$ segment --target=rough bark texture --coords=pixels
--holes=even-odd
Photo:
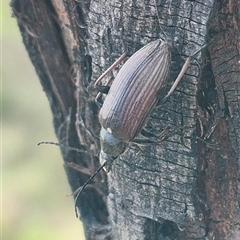
[[[99,138],[98,110],[94,103],[94,98],[87,89],[108,66],[125,51],[131,54],[147,43],[160,37],[172,41],[172,64],[166,89],[170,88],[185,59],[207,42],[212,40],[211,44],[195,57],[181,82],[168,103],[162,107],[153,111],[146,126],[147,130],[156,134],[160,133],[167,125],[171,126],[171,131],[167,139],[160,145],[145,146],[142,152],[134,144],[114,162],[112,172],[108,174],[101,172],[85,190],[77,203],[84,226],[86,239],[239,239],[240,233],[239,196],[240,130],[240,50],[239,39],[240,5],[239,0],[227,1],[215,1],[211,0],[197,1],[176,0],[172,1],[157,1],[160,23],[158,22],[154,1],[118,1],[91,1],[87,0],[72,1],[47,0],[39,1],[15,0],[11,3],[14,15],[17,19],[24,43],[44,89],[49,100],[53,115],[55,131],[60,143],[87,150],[89,154],[72,152],[62,147],[62,153],[65,163],[72,162],[78,171],[64,164],[69,183],[73,191],[83,184],[98,167]]]

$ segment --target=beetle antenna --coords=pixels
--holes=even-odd
[[[88,154],[90,154],[85,150],[76,148],[68,146],[65,146],[65,145],[54,142],[50,142],[44,141],[42,142],[40,142],[36,145],[38,146],[44,144],[48,144],[57,146],[65,148],[69,150],[72,150],[78,152],[82,152]]]
[[[83,185],[79,190],[76,196],[74,201],[75,203],[75,213],[77,218],[78,218],[77,203],[77,201],[80,195],[83,191],[85,188],[94,177],[106,166],[107,162],[106,160],[95,172]]]
[[[77,201],[79,197],[85,188],[94,177],[107,165],[107,162],[104,162],[95,172],[92,176],[90,176],[88,180],[84,183],[82,187],[78,189],[76,194],[77,194],[74,200],[75,204],[75,213],[77,218],[78,218],[77,205]],[[77,151],[78,152],[82,152],[88,154],[89,154],[88,152],[82,149],[74,148],[75,147],[66,146],[62,144],[57,143],[55,142],[43,141],[38,143],[37,146],[44,144],[48,144],[57,146],[65,148],[69,150]]]
[[[159,15],[157,5],[156,0],[154,0],[154,4],[156,12],[157,20],[158,18],[159,27],[163,34],[165,38],[166,40],[167,38],[167,37],[163,29],[162,29]]]

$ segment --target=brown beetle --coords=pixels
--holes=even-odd
[[[101,147],[100,159],[103,163],[108,161],[108,166],[110,169],[111,162],[124,152],[126,145],[134,139],[140,132],[150,112],[159,99],[159,92],[162,88],[167,77],[171,62],[171,53],[169,44],[159,39],[158,40],[151,42],[139,50],[133,55],[127,61],[120,70],[113,82],[107,95],[99,114],[99,120],[102,127],[100,135]]]
[[[162,104],[171,95],[186,71],[190,63],[190,58],[199,52],[202,48],[195,52],[192,56],[187,58],[177,78],[168,93],[165,97],[160,96],[159,92],[161,91],[167,78],[171,62],[171,56],[170,45],[162,40],[158,39],[148,44],[139,50],[133,55],[127,61],[120,70],[113,82],[112,86],[105,89],[109,89],[110,90],[104,93],[108,93],[99,114],[99,120],[102,127],[100,134],[100,141],[101,145],[100,160],[105,167],[109,170],[114,159],[115,159],[124,152],[129,142],[134,142],[134,139],[142,129],[147,117],[159,100]],[[98,83],[105,73],[95,82]]]

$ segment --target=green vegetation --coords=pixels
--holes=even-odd
[[[39,240],[46,239],[51,240],[84,239],[80,223],[75,217],[72,197],[65,197],[70,191],[63,167],[63,161],[60,155],[60,151],[57,147],[44,145],[39,147],[36,146],[37,143],[45,140],[56,141],[52,123],[52,118],[48,102],[44,93],[22,42],[20,34],[17,26],[16,19],[11,18],[11,11],[9,5],[9,1],[2,1],[3,9],[2,16],[3,20],[2,51],[2,106],[3,133],[2,138],[2,159],[3,163],[2,176],[3,180],[2,193],[2,202],[3,240]]]

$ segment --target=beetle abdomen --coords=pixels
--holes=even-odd
[[[122,67],[116,77],[104,102],[99,114],[99,120],[102,126],[115,137],[127,142],[131,141],[140,131],[149,113],[157,101],[159,92],[162,88],[167,77],[171,59],[170,47],[167,43],[160,40],[151,42],[136,52]]]

